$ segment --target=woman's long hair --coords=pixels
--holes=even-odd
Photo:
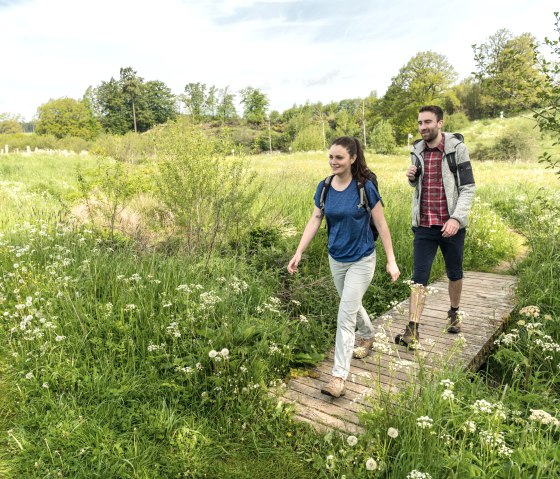
[[[355,155],[357,160],[352,164],[351,169],[352,176],[359,182],[363,184],[370,178],[371,172],[366,163],[364,152],[359,140],[357,138],[348,136],[337,137],[332,143],[331,146],[338,145],[343,147],[347,150],[351,157]]]

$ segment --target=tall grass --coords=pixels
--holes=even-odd
[[[303,367],[315,364],[332,345],[338,301],[327,266],[325,230],[321,230],[304,257],[298,276],[290,277],[285,268],[311,212],[314,188],[329,172],[324,153],[252,156],[251,165],[263,185],[250,213],[260,220],[235,243],[221,244],[212,255],[176,253],[148,248],[121,234],[110,241],[87,226],[64,221],[70,203],[78,200],[75,165],[94,172],[98,160],[89,157],[49,158],[49,163],[31,163],[21,156],[0,157],[2,208],[0,212],[0,302],[3,318],[0,330],[0,425],[7,433],[0,442],[0,475],[16,478],[172,478],[271,477],[289,478],[344,477],[486,477],[554,477],[558,472],[558,430],[551,419],[547,425],[530,411],[541,409],[558,419],[558,301],[557,203],[558,186],[553,176],[536,163],[517,163],[513,169],[491,162],[474,165],[478,191],[467,239],[465,268],[488,269],[515,254],[519,246],[508,230],[513,227],[528,239],[529,257],[516,269],[520,277],[520,306],[539,305],[539,317],[513,316],[511,330],[499,340],[497,351],[483,372],[473,376],[450,369],[394,399],[372,404],[364,419],[367,433],[357,441],[335,434],[323,436],[292,420],[290,409],[278,404],[267,392]],[[410,200],[412,192],[404,178],[407,156],[368,156],[369,164],[378,176],[397,257],[404,279],[411,274]],[[382,246],[379,267],[364,303],[371,314],[382,314],[392,300],[405,298],[409,288],[402,283],[390,284],[383,268]],[[141,194],[158,198],[154,182],[146,180]],[[131,166],[140,175],[152,174],[157,165]],[[42,183],[57,194],[40,197]],[[433,277],[443,274],[443,264],[437,260]],[[17,182],[18,194],[9,193]]]

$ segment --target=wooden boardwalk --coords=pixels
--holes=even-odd
[[[374,349],[366,359],[352,359],[351,373],[346,382],[346,396],[335,399],[322,394],[319,389],[329,380],[333,364],[333,352],[308,376],[292,379],[280,394],[283,401],[293,403],[296,410],[296,419],[310,423],[317,429],[323,431],[334,429],[344,432],[358,434],[363,431],[357,413],[367,407],[371,397],[378,397],[381,391],[397,391],[406,387],[415,378],[420,367],[433,368],[448,364],[465,369],[476,370],[485,362],[496,338],[503,331],[505,320],[515,306],[513,292],[516,282],[516,277],[489,273],[465,272],[460,309],[466,312],[460,335],[449,334],[445,330],[449,299],[446,278],[431,284],[438,291],[427,296],[420,329],[420,348],[416,353],[394,343],[394,336],[403,330],[408,321],[408,299],[373,321],[377,331]]]

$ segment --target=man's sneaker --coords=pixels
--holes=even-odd
[[[448,333],[457,334],[461,332],[461,318],[459,312],[454,310],[450,309],[447,314],[447,318],[448,322],[447,331]]]
[[[418,328],[418,323],[410,321],[408,325],[405,327],[405,331],[403,333],[396,335],[395,339],[395,343],[408,347],[410,349],[416,349],[420,339]]]
[[[328,383],[321,390],[322,393],[336,398],[343,396],[345,393],[345,380],[340,377],[332,377]]]
[[[370,338],[356,337],[356,346],[353,351],[353,357],[359,359],[367,357],[374,342],[374,337]]]

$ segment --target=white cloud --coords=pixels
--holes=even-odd
[[[234,92],[248,85],[262,88],[268,94],[273,109],[282,110],[309,100],[325,102],[368,95],[373,89],[382,95],[391,79],[416,52],[430,50],[445,54],[463,79],[474,68],[471,44],[480,43],[500,28],[509,28],[515,35],[528,31],[540,39],[552,33],[556,0],[512,1],[455,0],[426,6],[407,0],[398,0],[392,3],[369,0],[340,1],[334,0],[160,0],[156,2],[125,0],[58,0],[0,1],[0,41],[3,47],[0,81],[0,112],[20,113],[30,119],[40,104],[62,96],[80,98],[87,87],[118,76],[120,67],[131,66],[146,80],[162,80],[176,93],[180,93],[186,83],[198,81],[220,87],[229,85]]]

